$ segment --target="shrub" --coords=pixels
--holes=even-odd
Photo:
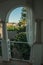
[[[21,32],[25,32],[26,30],[26,26],[21,26],[23,27],[19,26],[18,31],[17,29],[18,33]]]
[[[21,32],[16,35],[14,40],[17,41],[27,42],[26,33],[27,32]]]
[[[31,47],[30,47],[28,43],[23,44],[25,43],[14,43],[14,46],[12,48],[13,51],[13,48],[16,48],[19,53],[20,57],[21,55],[20,59],[29,60]],[[12,52],[12,58],[14,54],[13,53],[15,52]]]
[[[18,31],[19,28],[14,26],[8,26],[7,29],[9,31]]]

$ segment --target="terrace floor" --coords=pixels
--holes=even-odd
[[[2,61],[2,57],[0,57],[0,65],[31,65],[29,62],[29,61],[17,59],[12,58],[10,61]]]
[[[28,63],[30,62],[28,62],[17,60],[12,60],[7,62],[3,61],[3,63],[1,60],[0,65],[32,65]]]

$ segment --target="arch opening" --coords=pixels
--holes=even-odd
[[[34,42],[34,34],[36,35],[35,33],[37,33],[35,32],[36,30],[34,30],[35,23],[33,22],[33,14],[32,14],[32,10],[26,7],[19,7],[12,10],[11,11],[9,11],[8,15],[7,15],[6,21],[9,21],[9,23],[6,25],[9,26],[7,30],[8,30],[8,36],[11,37],[9,38],[10,39],[10,42],[14,41],[13,44],[11,43],[12,45],[14,45],[12,50],[12,46],[11,46],[12,51],[14,52],[16,50],[16,51],[18,54],[17,56],[13,56],[14,54],[16,55],[16,53],[13,53],[11,52],[12,53],[12,57],[15,57],[18,58],[19,57],[20,58],[24,59],[24,60],[29,60],[29,57],[30,57],[30,49]],[[15,18],[14,18],[14,15],[16,15],[17,14],[16,9],[21,9],[21,13],[20,13],[20,10],[17,12],[20,13],[21,15],[18,14],[17,16],[15,16]],[[19,17],[20,16],[20,18],[18,19],[18,22],[13,22],[14,20],[17,21],[17,17]],[[24,51],[22,50],[22,47],[23,47],[24,50],[24,47],[23,46],[25,46],[25,49],[26,51]],[[12,13],[12,11],[14,15],[11,16]],[[13,17],[13,20],[12,21],[10,20]],[[13,39],[10,39],[10,38],[12,38],[13,35]],[[14,13],[15,10],[16,14]],[[20,43],[23,43],[22,45]],[[30,32],[32,33],[30,34]],[[21,53],[21,51],[23,52]],[[20,54],[20,56],[18,56]],[[10,36],[9,36],[10,33]],[[10,17],[11,16],[11,18]],[[10,26],[12,26],[10,27]],[[30,30],[32,30],[30,31]],[[32,35],[30,36],[30,35]],[[36,36],[35,37],[36,38]],[[16,37],[14,38],[14,37]],[[24,44],[24,43],[26,43]],[[17,47],[15,48],[15,47]],[[19,49],[17,50],[17,49]],[[18,51],[19,50],[19,52]],[[9,14],[10,13],[10,14]],[[16,20],[15,19],[16,19]],[[10,31],[10,32],[9,32]],[[14,33],[13,33],[14,32]],[[35,33],[34,32],[35,32]],[[12,33],[12,34],[11,34]],[[12,36],[11,36],[12,35]],[[36,40],[35,40],[36,41]],[[22,47],[21,46],[22,46]],[[28,47],[27,47],[28,46]],[[27,49],[27,50],[26,50]],[[20,52],[20,53],[19,53]],[[29,53],[28,52],[29,52]],[[27,54],[26,54],[27,53]],[[17,56],[18,56],[18,57]]]
[[[11,45],[11,49],[13,52],[10,53],[12,54],[12,57],[16,58],[15,57],[19,59],[29,60],[29,56],[30,56],[30,47],[27,41],[27,37],[26,37],[26,26],[27,26],[26,16],[27,17],[27,10],[26,7],[19,7],[14,9],[14,10],[13,9],[9,16],[8,16],[8,20],[9,22],[7,23],[8,36],[11,42],[14,42],[13,45]],[[12,47],[12,46],[14,46]],[[16,54],[14,55],[14,54]],[[13,15],[12,15],[13,14]],[[25,50],[26,50],[26,51]],[[18,55],[17,54],[18,54]]]

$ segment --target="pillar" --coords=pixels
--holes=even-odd
[[[37,27],[36,38],[37,43],[41,43],[41,20],[40,19],[36,21],[37,23]]]
[[[8,39],[8,35],[6,27],[6,22],[4,21],[2,21],[2,30],[3,34],[2,47],[2,55],[3,61],[9,61],[10,57],[11,58],[10,45],[10,41]]]

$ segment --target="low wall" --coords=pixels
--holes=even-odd
[[[30,58],[30,62],[34,63],[32,64],[35,65],[41,65],[42,61],[42,46],[43,44],[39,44],[38,43],[34,44],[31,48]]]
[[[8,31],[8,38],[10,39],[14,39],[17,33],[17,31]]]

